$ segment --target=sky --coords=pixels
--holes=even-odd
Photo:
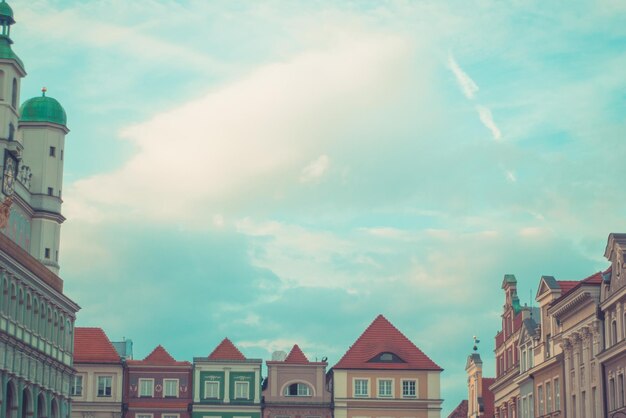
[[[103,327],[111,340],[133,339],[135,358],[142,358],[160,343],[179,360],[208,355],[225,336],[231,338],[247,357],[270,359],[272,352],[299,344],[311,360],[327,357],[331,367],[378,314],[383,314],[442,368],[443,417],[468,395],[464,368],[474,335],[479,336],[486,377],[494,374],[493,348],[505,295],[500,288],[504,274],[516,274],[521,302],[532,304],[541,274],[564,280],[579,280],[608,266],[603,254],[609,232],[626,232],[626,168],[626,5],[619,0],[558,2],[522,1],[393,1],[11,0],[17,23],[12,30],[13,48],[24,62],[28,75],[22,82],[21,101],[38,95],[42,86],[67,109],[69,133],[66,140],[61,268],[66,293],[81,306],[76,325]]]

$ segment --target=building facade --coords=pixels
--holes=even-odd
[[[125,406],[123,418],[189,418],[189,408],[192,402],[192,363],[185,361],[176,361],[160,344],[144,360],[126,360],[124,375],[124,402]]]
[[[193,373],[193,395],[192,418],[261,418],[261,359],[247,359],[234,345],[227,337],[215,349],[208,357],[200,357],[194,358]]]
[[[0,418],[44,417],[49,418],[68,418],[70,413],[70,385],[74,372],[72,367],[74,323],[78,306],[63,294],[63,281],[57,276],[59,269],[58,259],[60,226],[64,219],[61,213],[61,192],[63,176],[63,153],[65,136],[68,132],[64,110],[56,100],[43,96],[28,100],[19,108],[21,80],[26,74],[24,64],[12,49],[11,30],[15,22],[12,8],[3,0],[0,4],[0,155],[2,167],[2,184],[0,188],[0,317]]]
[[[123,387],[123,368],[121,358],[102,329],[77,327],[75,331],[74,344],[75,348],[74,357],[74,366],[76,370],[76,374],[71,385],[70,392],[72,399],[71,418],[120,418],[122,411]]]
[[[379,315],[356,341],[332,369],[334,408],[334,418],[377,417],[388,417],[439,418],[441,414],[440,375],[443,369],[438,366],[383,316]]]
[[[603,333],[598,307],[600,298],[600,287],[603,280],[603,273],[597,273],[579,282],[551,304],[547,313],[553,318],[557,328],[557,332],[554,337],[555,343],[559,344],[563,351],[563,361],[565,396],[564,400],[566,407],[562,408],[562,402],[559,398],[558,388],[554,387],[555,394],[554,407],[555,412],[561,410],[569,411],[568,416],[583,418],[598,418],[604,416],[601,394],[601,370],[597,355],[602,347]],[[547,402],[548,407],[552,406]]]
[[[610,268],[605,272],[601,286],[600,307],[604,321],[602,328],[604,336],[604,348],[597,356],[602,371],[601,376],[604,389],[604,404],[607,417],[611,418],[626,417],[626,384],[625,380],[626,366],[626,234],[610,234],[604,255],[610,263]]]
[[[310,362],[301,350],[298,345],[294,345],[292,349],[284,360],[266,361],[268,377],[264,382],[263,395],[263,418],[308,418],[312,417],[323,418],[332,418],[332,395],[329,389],[326,374],[327,362]]]
[[[484,378],[482,373],[483,369],[483,363],[479,354],[475,352],[468,356],[465,369],[467,374],[468,382],[467,418],[493,418],[494,414],[494,398],[493,393],[488,389],[496,379],[491,378]]]

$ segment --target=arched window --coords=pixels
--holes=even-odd
[[[51,309],[49,305],[47,308],[47,323],[48,321],[47,327],[47,331],[45,335],[46,338],[50,341],[52,340],[53,322],[52,310]]]
[[[61,314],[59,318],[59,323],[58,338],[57,343],[58,347],[62,350],[65,350],[65,319],[63,315]]]
[[[294,383],[284,388],[284,396],[311,396],[311,391],[310,387],[306,384],[302,383]]]
[[[26,294],[26,306],[24,320],[24,325],[28,330],[31,326],[32,314],[32,299],[31,295],[28,291]]]
[[[21,324],[25,323],[24,322],[25,304],[24,297],[24,293],[22,289],[23,288],[19,288],[18,294],[18,298],[17,315],[16,320]]]
[[[45,335],[46,327],[46,309],[45,304],[41,301],[40,308],[40,314],[39,333],[40,337],[44,338],[46,334]]]
[[[31,327],[32,331],[36,333],[38,333],[39,318],[40,309],[39,311],[39,302],[37,297],[35,296],[33,300],[32,322]]]
[[[18,89],[17,85],[17,81],[16,78],[13,78],[12,89],[12,102],[11,102],[14,109],[17,109],[17,99],[18,93],[17,89]]]
[[[57,344],[58,324],[59,324],[58,319],[58,313],[55,309],[54,314],[54,318],[52,334],[51,341],[55,346]]]
[[[10,307],[11,305],[10,313],[10,317],[14,320],[16,319],[17,315],[17,292],[15,283],[11,283],[11,296]]]
[[[617,343],[617,325],[616,320],[613,320],[611,323],[611,344],[614,345]]]

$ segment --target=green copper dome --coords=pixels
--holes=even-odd
[[[5,18],[5,20],[7,20],[6,18],[14,23],[14,16],[13,11],[9,4],[2,0],[2,2],[0,2],[0,19]]]
[[[57,100],[53,98],[45,96],[45,88],[42,96],[38,97],[32,98],[23,103],[20,109],[20,122],[47,122],[54,123],[65,126],[67,121],[65,110]]]

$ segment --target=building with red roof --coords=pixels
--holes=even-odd
[[[73,380],[70,389],[72,400],[71,418],[83,418],[87,416],[95,418],[102,418],[121,417],[123,396],[123,368],[121,359],[102,328],[76,327],[74,337],[74,366],[76,370],[76,375]]]
[[[189,408],[192,402],[192,364],[187,361],[176,361],[164,347],[159,345],[142,360],[126,360],[124,374],[124,396],[125,410],[122,418],[189,418]]]
[[[207,357],[195,357],[193,361],[193,393],[192,418],[203,418],[207,416],[226,418],[242,417],[255,418],[261,418],[261,359],[248,359],[241,352],[229,339],[225,338]]]
[[[345,418],[357,416],[381,416],[398,418],[407,416],[435,418],[440,417],[442,402],[440,391],[440,376],[442,369],[382,315],[378,315],[332,369],[334,406],[336,418]]]
[[[327,361],[311,362],[296,343],[284,359],[275,359],[266,362],[268,376],[263,383],[263,418],[287,417],[309,417],[332,418],[332,397],[326,377]]]

